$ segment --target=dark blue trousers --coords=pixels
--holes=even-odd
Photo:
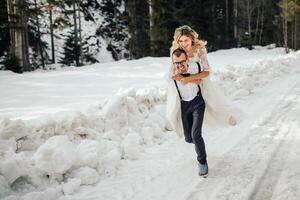
[[[189,101],[185,101],[181,100],[181,113],[184,131],[185,139],[186,142],[195,144],[195,148],[197,155],[197,159],[199,163],[204,164],[207,162],[206,159],[206,155],[205,144],[202,135],[202,127],[205,109],[205,103],[203,98],[201,94],[198,94],[193,100]]]

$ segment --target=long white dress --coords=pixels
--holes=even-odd
[[[237,124],[241,121],[243,113],[239,108],[232,103],[218,88],[217,84],[210,80],[210,76],[204,78],[201,84],[200,84],[202,95],[204,99],[205,103],[204,126],[210,128],[217,128],[229,126],[233,126]],[[167,102],[166,116],[170,124],[180,138],[184,135],[182,122],[181,115],[181,104],[179,95],[176,87],[174,82],[171,78],[168,83]],[[195,56],[189,59],[189,65],[197,64],[195,63],[199,61],[204,68],[209,69],[209,66],[207,61],[206,54],[201,56],[201,58],[195,54]],[[172,66],[170,66],[170,74],[172,71]]]

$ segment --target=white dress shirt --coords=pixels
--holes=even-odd
[[[189,101],[193,100],[196,96],[199,90],[199,89],[198,85],[193,83],[181,84],[180,81],[177,81],[178,88],[183,101]],[[188,64],[188,68],[186,73],[191,74],[195,74],[199,73],[199,71],[198,66],[196,62],[189,62]],[[200,71],[203,71],[203,67],[201,65]]]

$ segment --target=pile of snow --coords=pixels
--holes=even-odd
[[[75,179],[79,179],[82,186],[83,185],[90,185],[94,184],[98,182],[100,178],[98,171],[93,168],[87,167],[86,166],[75,170],[73,170],[69,176]]]
[[[66,135],[57,135],[59,136],[54,136],[48,139],[45,143],[40,146],[32,157],[33,161],[37,168],[46,173],[50,175],[55,174],[63,174],[68,170],[76,163],[77,159],[76,147],[75,146],[68,138]]]
[[[232,97],[236,99],[252,94],[255,90],[260,88],[273,81],[283,76],[300,72],[300,50],[283,56],[278,56],[278,58],[270,60],[260,60],[256,62],[250,67],[245,67],[237,65],[228,65],[224,68],[220,69],[213,70],[213,76],[216,80],[218,84],[222,89],[225,94]]]
[[[12,138],[16,140],[17,140],[29,134],[27,128],[22,120],[18,120],[14,121],[13,122],[7,119],[5,119],[1,122],[0,133],[0,138],[3,139],[7,139]]]
[[[149,88],[142,90],[129,89],[120,91],[115,97],[105,102],[98,106],[96,115],[88,116],[82,114],[70,120],[56,121],[50,121],[38,126],[27,125],[23,120],[12,120],[6,119],[0,124],[1,148],[0,157],[1,161],[0,166],[0,171],[3,176],[0,176],[1,198],[10,195],[9,199],[13,195],[20,196],[11,188],[18,187],[22,192],[35,191],[37,190],[41,192],[29,193],[24,199],[30,198],[35,199],[41,198],[45,196],[46,188],[59,188],[59,193],[53,196],[65,194],[70,194],[76,191],[80,185],[88,185],[95,184],[100,180],[100,176],[109,176],[115,173],[121,164],[123,160],[132,160],[139,159],[145,147],[159,143],[164,137],[167,125],[164,116],[164,111],[161,105],[166,99],[166,92],[157,88]]]
[[[73,193],[77,190],[78,190],[81,184],[81,180],[79,179],[75,179],[69,178],[67,183],[63,183],[63,186],[62,186],[64,194],[68,195]]]

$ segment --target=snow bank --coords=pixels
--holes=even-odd
[[[17,143],[15,139],[11,138],[9,139],[0,139],[0,154],[2,154],[6,152],[6,151],[11,152],[15,152],[17,149]]]
[[[246,67],[235,65],[230,65],[222,69],[214,70],[213,75],[214,79],[216,80],[218,84],[227,95],[232,97],[236,99],[252,94],[256,90],[273,81],[276,81],[278,78],[286,75],[300,72],[300,50],[283,56],[279,56],[277,59],[267,60],[260,60],[256,62],[250,67]]]
[[[76,179],[80,180],[80,184],[83,185],[92,185],[98,182],[100,178],[100,177],[98,173],[95,169],[88,167],[85,166],[85,167],[80,168],[73,171],[71,173],[69,176],[75,179]]]
[[[26,200],[39,200],[43,199],[48,200],[55,200],[62,195],[61,190],[60,188],[48,188],[44,191],[40,192],[32,192],[28,193],[23,197],[19,198],[21,199]]]
[[[2,139],[6,139],[13,138],[16,140],[28,135],[29,134],[28,129],[25,125],[23,121],[21,120],[12,121],[8,119],[5,119],[1,122],[0,127],[0,138]]]
[[[0,175],[0,192],[1,190],[0,194],[0,198],[4,198],[3,197],[8,195],[9,193],[10,195],[11,190],[8,183],[7,182],[4,176]]]
[[[71,194],[77,190],[80,185],[89,185],[96,184],[103,175],[109,176],[116,173],[123,160],[131,159],[132,160],[139,159],[145,146],[152,145],[161,140],[164,136],[166,123],[163,109],[157,110],[156,107],[165,102],[166,96],[165,91],[155,87],[142,90],[129,89],[125,90],[121,90],[111,99],[102,103],[94,109],[93,115],[89,116],[81,114],[72,119],[68,119],[57,121],[52,120],[37,126],[29,125],[21,120],[4,120],[0,127],[2,139],[0,141],[1,149],[0,159],[4,161],[0,163],[0,174],[3,174],[0,180],[0,188],[2,188],[8,198],[31,199],[44,199],[48,200],[45,189],[51,185],[60,186],[58,196],[64,194]],[[14,191],[9,188],[21,180],[27,184],[23,189],[21,184],[17,186],[28,193],[26,196],[16,196]]]
[[[95,140],[85,139],[87,140],[83,140],[77,147],[77,152],[79,159],[78,163],[76,163],[80,166],[88,166],[92,168],[96,168],[98,164],[101,153],[101,143]]]
[[[63,183],[63,186],[62,186],[64,194],[69,195],[73,193],[77,190],[79,189],[81,182],[81,180],[79,179],[68,179],[68,182],[67,183]]]
[[[28,167],[30,167],[28,159],[26,155],[22,152],[17,154],[12,152],[8,152],[1,158],[0,169],[1,174],[3,174],[9,185],[10,184],[11,184],[20,177],[25,176],[28,174]]]
[[[75,163],[77,159],[77,156],[75,146],[68,138],[65,134],[60,136],[54,136],[50,138],[43,144],[39,147],[33,156],[33,161],[36,166],[42,171],[43,171],[48,174],[63,174],[72,167]]]

